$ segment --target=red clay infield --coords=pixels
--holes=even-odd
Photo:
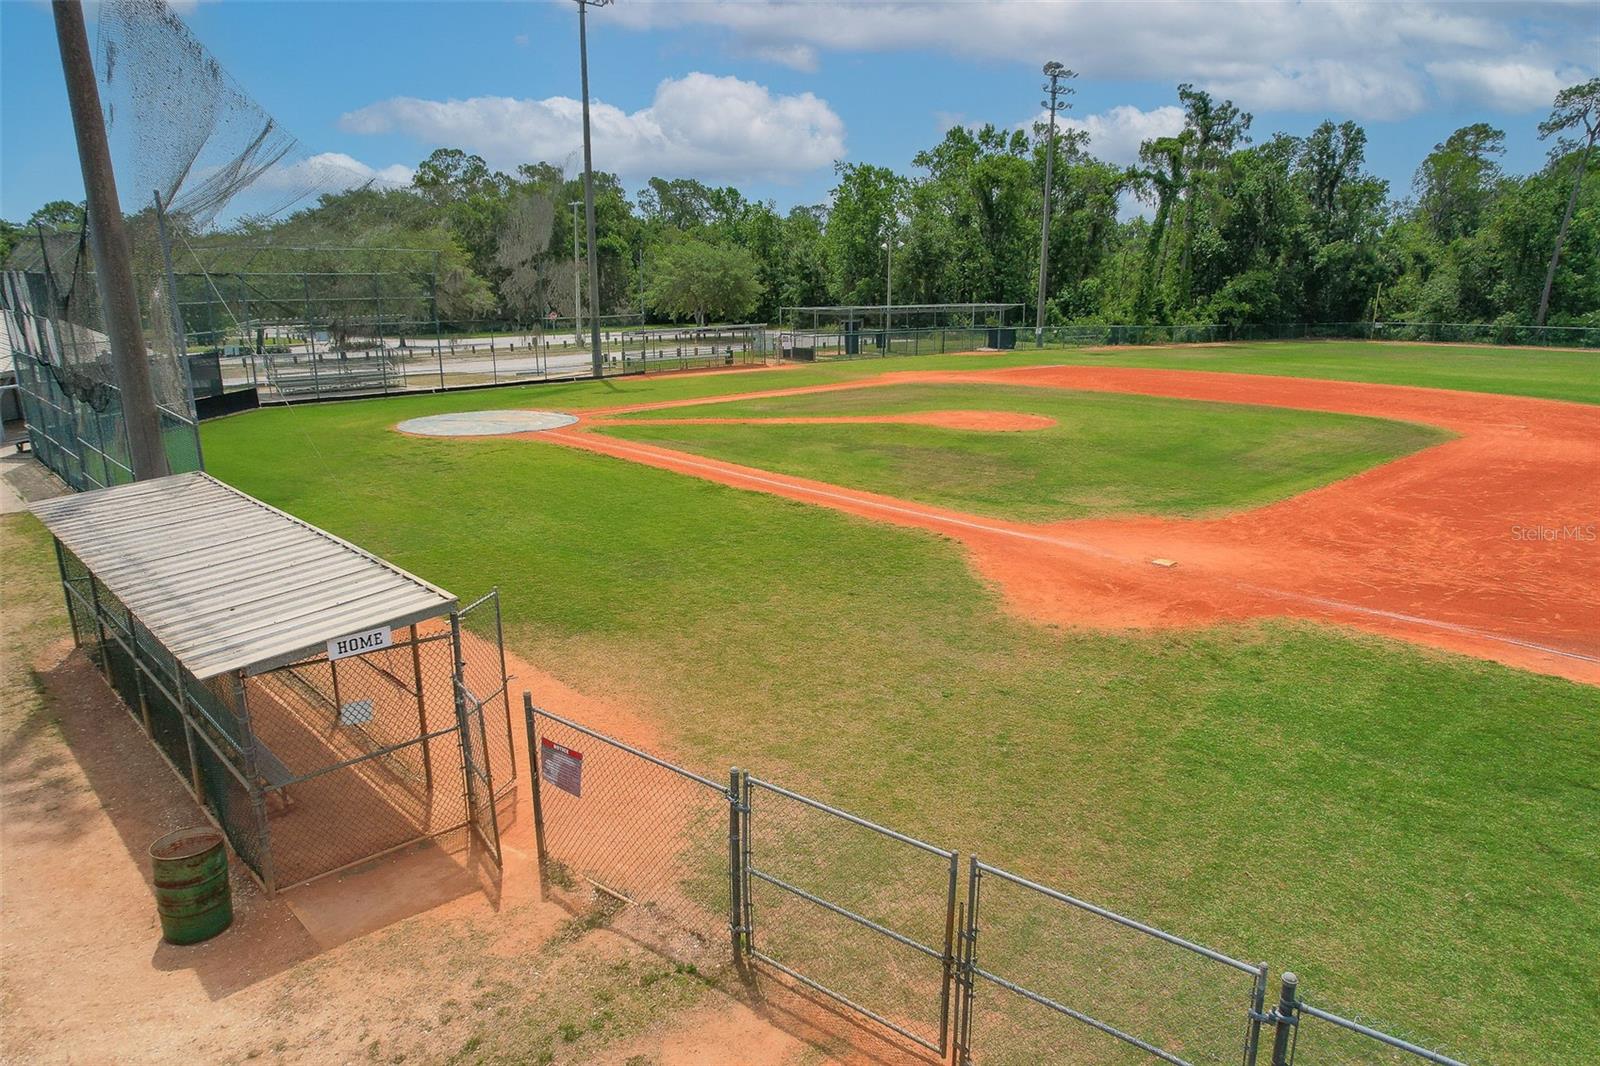
[[[1224,373],[1064,366],[895,374],[861,382],[642,406],[669,407],[900,383],[984,383],[1124,393],[1346,413],[1437,425],[1458,438],[1276,504],[1211,519],[1130,518],[1032,525],[977,516],[607,437],[578,427],[526,435],[756,491],[768,492],[887,522],[941,532],[965,544],[979,573],[999,586],[1012,610],[1037,621],[1111,628],[1162,628],[1281,616],[1336,622],[1591,684],[1600,679],[1600,406],[1422,388]],[[586,413],[589,424],[641,405]],[[1151,564],[1157,557],[1177,562],[1169,568]]]

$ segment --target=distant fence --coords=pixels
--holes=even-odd
[[[844,331],[836,330],[791,330],[771,333],[774,353],[784,361],[803,362],[957,353],[982,349],[1003,350],[1015,348],[1170,345],[1285,340],[1366,340],[1586,349],[1600,350],[1600,327],[1540,327],[1491,324],[1348,322],[1344,323],[1077,325],[1047,327],[1038,333],[1025,327],[976,326],[949,328]]]
[[[541,890],[577,911],[608,910],[613,927],[681,961],[702,966],[730,962],[753,980],[770,974],[830,1001],[847,1018],[867,1021],[958,1066],[1151,1059],[1179,1066],[1226,1064],[1292,1066],[1303,1044],[1307,1062],[1415,1060],[1461,1066],[1458,1060],[1304,1001],[1294,973],[1281,973],[1276,1002],[1269,1005],[1270,966],[1247,962],[969,856],[928,843],[735,768],[721,783],[537,706],[524,694]]]
[[[593,376],[591,337],[586,331],[580,344],[570,328],[471,331],[471,324],[457,324],[457,331],[427,336],[347,336],[336,342],[316,331],[258,339],[257,343],[220,345],[187,356],[198,399],[254,389],[262,404],[271,404],[578,379]],[[623,328],[603,324],[600,341],[603,377],[765,363],[763,327],[754,324],[707,327]]]
[[[1293,323],[1233,326],[1214,324],[1084,325],[1049,327],[1039,335],[1024,327],[979,325],[940,328],[844,331],[837,329],[777,330],[758,323],[698,327],[649,327],[632,316],[608,316],[601,324],[602,376],[758,365],[773,359],[785,362],[817,362],[1019,348],[1183,344],[1306,339],[1356,339],[1600,349],[1600,328],[1418,323]],[[567,318],[524,327],[500,322],[440,322],[420,336],[396,328],[387,335],[347,336],[335,343],[325,332],[306,329],[235,335],[246,343],[198,345],[192,337],[187,359],[197,403],[252,389],[261,403],[272,404],[582,379],[592,375],[591,333]],[[211,409],[230,410],[225,402]]]

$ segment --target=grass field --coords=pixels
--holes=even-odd
[[[1347,476],[1447,438],[1430,427],[1342,415],[1024,387],[918,384],[665,409],[626,416],[642,426],[605,426],[607,435],[674,448],[761,468],[981,514],[1034,522],[1127,513],[1190,516],[1268,503]],[[909,425],[647,425],[661,418],[856,417],[954,409],[1017,412],[1053,418],[1056,426],[1021,432],[973,432]]]
[[[388,431],[400,419],[437,411],[526,406],[575,409],[783,388],[890,371],[1084,360],[1244,369],[1433,385],[1470,379],[1479,386],[1597,398],[1590,356],[1535,369],[1548,353],[1344,346],[1323,345],[883,360],[791,371],[631,380],[262,411],[209,424],[203,439],[211,472],[465,596],[499,584],[514,648],[575,686],[643,708],[690,764],[717,775],[733,762],[876,819],[1117,908],[1238,956],[1297,970],[1308,998],[1487,1062],[1579,1061],[1600,1042],[1600,993],[1591,968],[1600,946],[1600,691],[1313,624],[1262,624],[1136,637],[1040,627],[1010,617],[947,540],[544,443],[408,439]],[[1235,507],[1243,492],[1339,475],[1299,434],[1327,432],[1323,423],[1283,424],[1249,439],[1303,465],[1268,477],[1196,476],[1177,508]],[[1102,418],[1096,447],[1124,447],[1129,458],[1094,475],[1160,501],[1160,456],[1140,457],[1141,419]],[[1364,464],[1401,445],[1354,434],[1340,463]],[[851,448],[838,445],[827,461],[848,465]]]
[[[1069,363],[1274,374],[1508,394],[1591,403],[1600,402],[1600,351],[1515,349],[1357,341],[1314,341],[1248,343],[1162,348],[1129,347],[1112,350],[1069,350]]]

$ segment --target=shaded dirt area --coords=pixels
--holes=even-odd
[[[1208,519],[1133,518],[1030,525],[981,517],[603,436],[578,427],[530,437],[956,537],[965,544],[979,573],[998,584],[1012,609],[1037,621],[1111,628],[1161,628],[1281,615],[1331,621],[1591,684],[1600,682],[1600,445],[1600,408],[1583,404],[1422,388],[1210,372],[1064,366],[949,372],[908,372],[841,384],[585,412],[585,420],[634,411],[908,383],[982,383],[1121,393],[1343,413],[1436,425],[1458,438],[1273,505]]]

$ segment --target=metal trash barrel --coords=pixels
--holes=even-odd
[[[178,830],[160,838],[150,846],[156,902],[165,941],[177,945],[195,944],[215,936],[230,925],[233,918],[227,856],[223,836],[213,828],[201,827]]]

